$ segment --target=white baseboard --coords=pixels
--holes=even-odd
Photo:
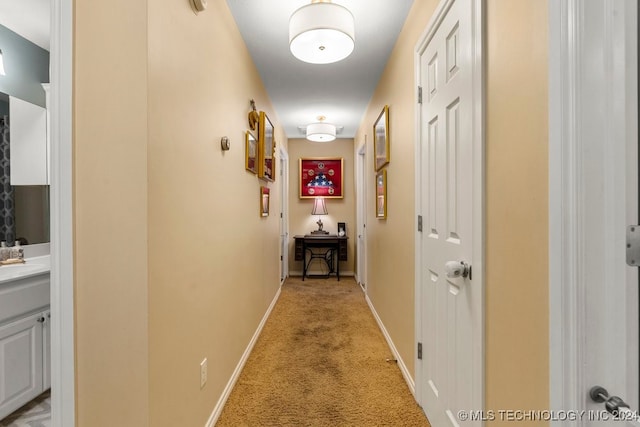
[[[411,376],[403,360],[393,342],[389,334],[380,318],[375,309],[368,295],[365,294],[365,298],[367,303],[383,334],[391,350],[393,355],[396,359],[397,363],[406,382],[413,396],[415,397],[415,381]]]
[[[346,272],[341,271],[340,274],[341,277],[355,277],[355,272],[351,271],[344,271]],[[288,276],[295,277],[301,277],[302,275],[302,271],[290,271]],[[311,275],[317,275],[315,274],[321,275],[326,274],[326,272],[318,271],[310,271],[306,274]],[[334,277],[336,276],[331,276]]]
[[[277,292],[266,312],[263,317],[236,367],[223,392],[215,406],[205,426],[206,427],[213,427],[216,423],[222,412],[224,406],[239,377],[244,366],[257,340],[279,297],[282,289],[279,287]]]

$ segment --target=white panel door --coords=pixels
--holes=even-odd
[[[474,138],[473,43],[473,0],[455,0],[441,3],[445,6],[420,59],[420,78],[422,89],[422,106],[420,110],[420,210],[423,220],[420,241],[420,309],[423,353],[419,381],[419,401],[433,426],[473,425],[473,421],[462,422],[456,417],[459,410],[481,409],[477,391],[481,386],[481,373],[476,369],[482,359],[478,345],[480,323],[476,319],[481,306],[481,293],[472,288],[481,284],[470,276],[448,277],[444,266],[450,261],[461,262],[474,266],[474,181]]]
[[[585,30],[583,42],[589,46],[589,65],[583,72],[589,87],[582,101],[586,106],[596,101],[607,107],[601,109],[585,109],[581,142],[584,152],[582,158],[584,192],[581,197],[585,214],[581,224],[584,245],[582,273],[582,281],[586,290],[584,302],[584,324],[580,325],[584,333],[585,345],[581,367],[584,382],[581,387],[587,409],[602,410],[605,406],[592,402],[586,395],[587,390],[596,385],[604,387],[610,394],[619,396],[635,411],[640,411],[639,393],[638,308],[638,267],[626,265],[626,232],[627,225],[639,224],[638,209],[637,58],[637,5],[635,1],[623,0],[585,3],[582,17]],[[589,419],[587,425],[602,426],[602,421]],[[610,425],[622,426],[626,423],[610,421]],[[635,422],[627,425],[640,426],[640,419],[636,418]],[[633,265],[640,265],[638,258]]]
[[[550,233],[550,404],[553,411],[574,410],[583,415],[575,420],[556,420],[550,424],[555,427],[612,426],[640,426],[639,420],[614,421],[601,402],[594,402],[590,395],[594,386],[604,387],[610,396],[619,396],[635,412],[640,411],[638,275],[638,259],[627,265],[626,234],[628,225],[639,224],[638,209],[638,6],[636,0],[612,0],[592,1],[570,0],[565,2],[550,2],[550,89],[549,94],[550,150]]]

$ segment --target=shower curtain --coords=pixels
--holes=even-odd
[[[5,115],[0,118],[0,241],[5,241],[8,245],[12,245],[15,239],[14,198],[13,188],[10,183],[10,145],[9,116]]]

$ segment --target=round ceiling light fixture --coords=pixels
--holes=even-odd
[[[313,0],[311,4],[302,7],[294,12],[289,21],[289,40],[291,53],[301,61],[314,64],[326,64],[339,61],[349,56],[355,48],[354,18],[350,11],[341,5],[334,4],[329,0]]]
[[[328,123],[324,123],[326,116],[317,116],[318,122],[314,123],[308,125],[306,129],[306,139],[315,142],[330,142],[336,140],[336,126]]]

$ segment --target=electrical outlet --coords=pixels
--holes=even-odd
[[[202,389],[205,385],[207,381],[207,358],[204,358],[200,364],[200,388]]]

